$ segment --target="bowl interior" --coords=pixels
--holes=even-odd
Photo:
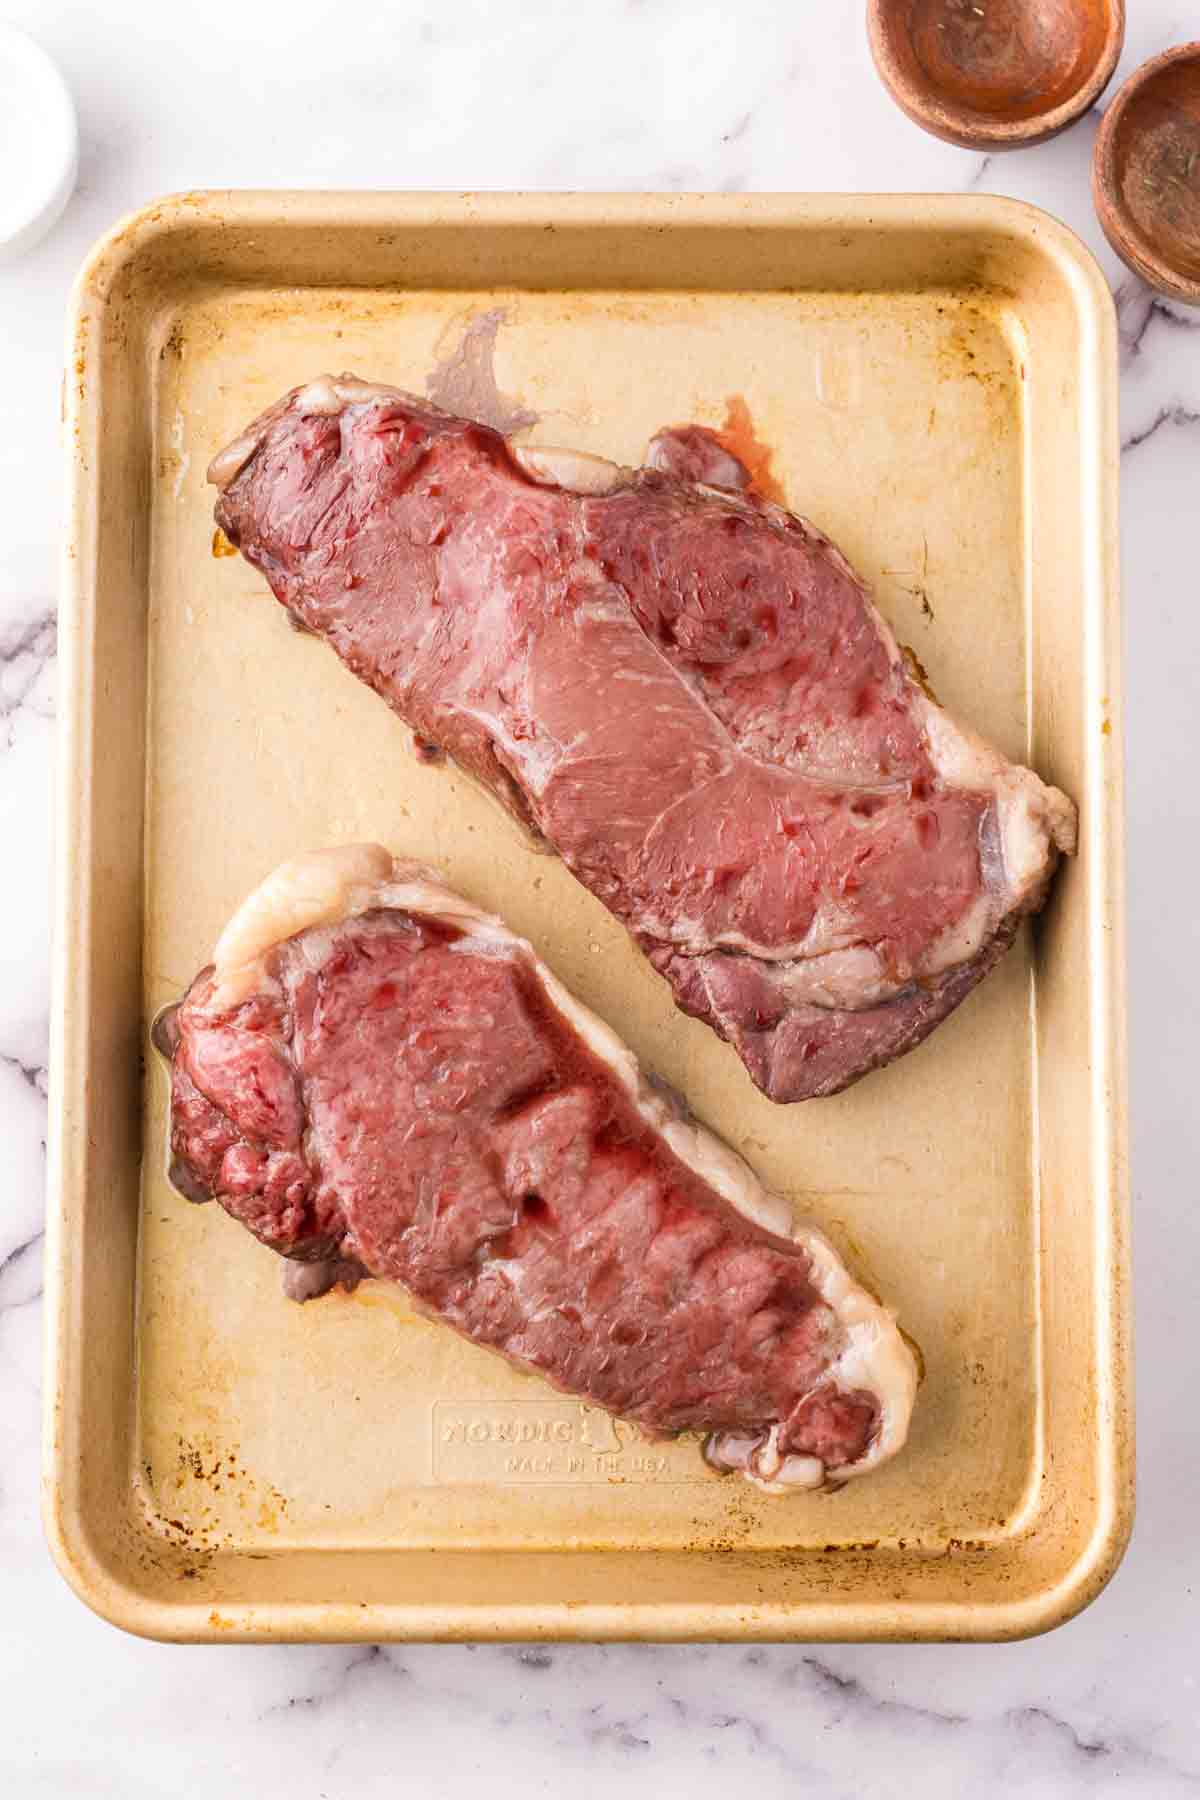
[[[1200,280],[1200,48],[1157,69],[1132,91],[1113,127],[1112,168],[1116,202],[1125,215],[1126,225],[1161,260],[1190,280]]]
[[[1106,52],[1114,10],[1108,0],[898,0],[881,9],[880,27],[899,74],[915,95],[924,93],[961,122],[1023,122],[1042,117],[1068,103],[1086,85]]]

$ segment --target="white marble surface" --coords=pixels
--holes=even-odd
[[[1,276],[0,839],[9,847],[0,899],[0,1593],[0,1791],[13,1795],[160,1795],[209,1790],[302,1800],[399,1792],[594,1793],[621,1782],[662,1793],[722,1794],[742,1780],[761,1792],[859,1800],[919,1791],[923,1800],[1018,1793],[1039,1800],[1114,1791],[1146,1800],[1200,1793],[1200,1436],[1199,1231],[1194,1028],[1200,1009],[1195,890],[1200,805],[1192,765],[1200,684],[1200,317],[1153,301],[1109,256],[1089,211],[1088,162],[1096,116],[1050,146],[992,160],[937,144],[911,127],[886,100],[869,66],[858,0],[596,0],[584,9],[553,1],[244,0],[242,5],[28,0],[0,11],[60,58],[80,106],[81,186],[52,237]],[[43,1547],[36,1504],[50,820],[61,321],[68,282],[88,243],[120,213],[165,190],[228,185],[731,189],[976,189],[1012,194],[1050,208],[1088,240],[1119,292],[1124,344],[1124,555],[1127,638],[1133,1130],[1139,1344],[1140,1512],[1132,1549],[1110,1588],[1082,1618],[1039,1642],[987,1648],[642,1648],[176,1649],[135,1642],[96,1620],[64,1588]],[[1121,68],[1199,32],[1195,0],[1140,0]]]

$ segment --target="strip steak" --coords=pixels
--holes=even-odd
[[[954,723],[929,697],[845,559],[815,527],[745,490],[737,460],[695,427],[661,434],[638,472],[578,453],[516,447],[491,429],[441,413],[403,393],[342,377],[293,391],[214,461],[218,521],[301,627],[319,634],[419,735],[447,751],[563,857],[575,875],[622,920],[686,1009],[733,1043],[754,1081],[775,1101],[832,1093],[919,1043],[1000,957],[1024,915],[1041,905],[1059,852],[1074,847],[1075,813],[1070,801]]]
[[[525,942],[417,869],[368,844],[285,863],[241,907],[182,1001],[159,1018],[154,1041],[171,1062],[171,1180],[189,1199],[215,1198],[265,1244],[307,1267],[293,1293],[310,1295],[349,1271],[400,1282],[428,1312],[571,1394],[635,1421],[652,1434],[706,1432],[708,1461],[778,1490],[859,1476],[894,1454],[905,1439],[916,1386],[916,1362],[889,1313],[854,1282],[827,1241],[760,1185],[746,1164],[645,1081],[628,1049],[558,983]]]

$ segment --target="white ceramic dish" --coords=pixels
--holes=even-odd
[[[75,186],[78,167],[78,127],[73,99],[61,72],[44,50],[24,33],[0,25],[0,263],[15,259],[38,242],[59,218]]]

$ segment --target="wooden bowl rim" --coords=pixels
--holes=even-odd
[[[1092,169],[1093,200],[1098,219],[1112,248],[1130,268],[1156,290],[1189,304],[1200,305],[1200,278],[1184,275],[1161,255],[1154,243],[1148,240],[1129,209],[1122,202],[1114,164],[1118,131],[1132,101],[1165,69],[1177,63],[1194,60],[1200,63],[1200,39],[1164,50],[1137,67],[1121,85],[1104,114],[1093,150]]]
[[[934,134],[969,148],[989,149],[1016,148],[1042,141],[1068,127],[1092,106],[1111,80],[1123,47],[1125,30],[1125,0],[1104,0],[1108,16],[1102,50],[1089,76],[1073,94],[1046,111],[1015,122],[997,116],[995,122],[945,103],[936,89],[911,82],[901,73],[886,34],[886,26],[899,7],[912,0],[868,0],[868,37],[875,65],[891,96],[911,120]]]

